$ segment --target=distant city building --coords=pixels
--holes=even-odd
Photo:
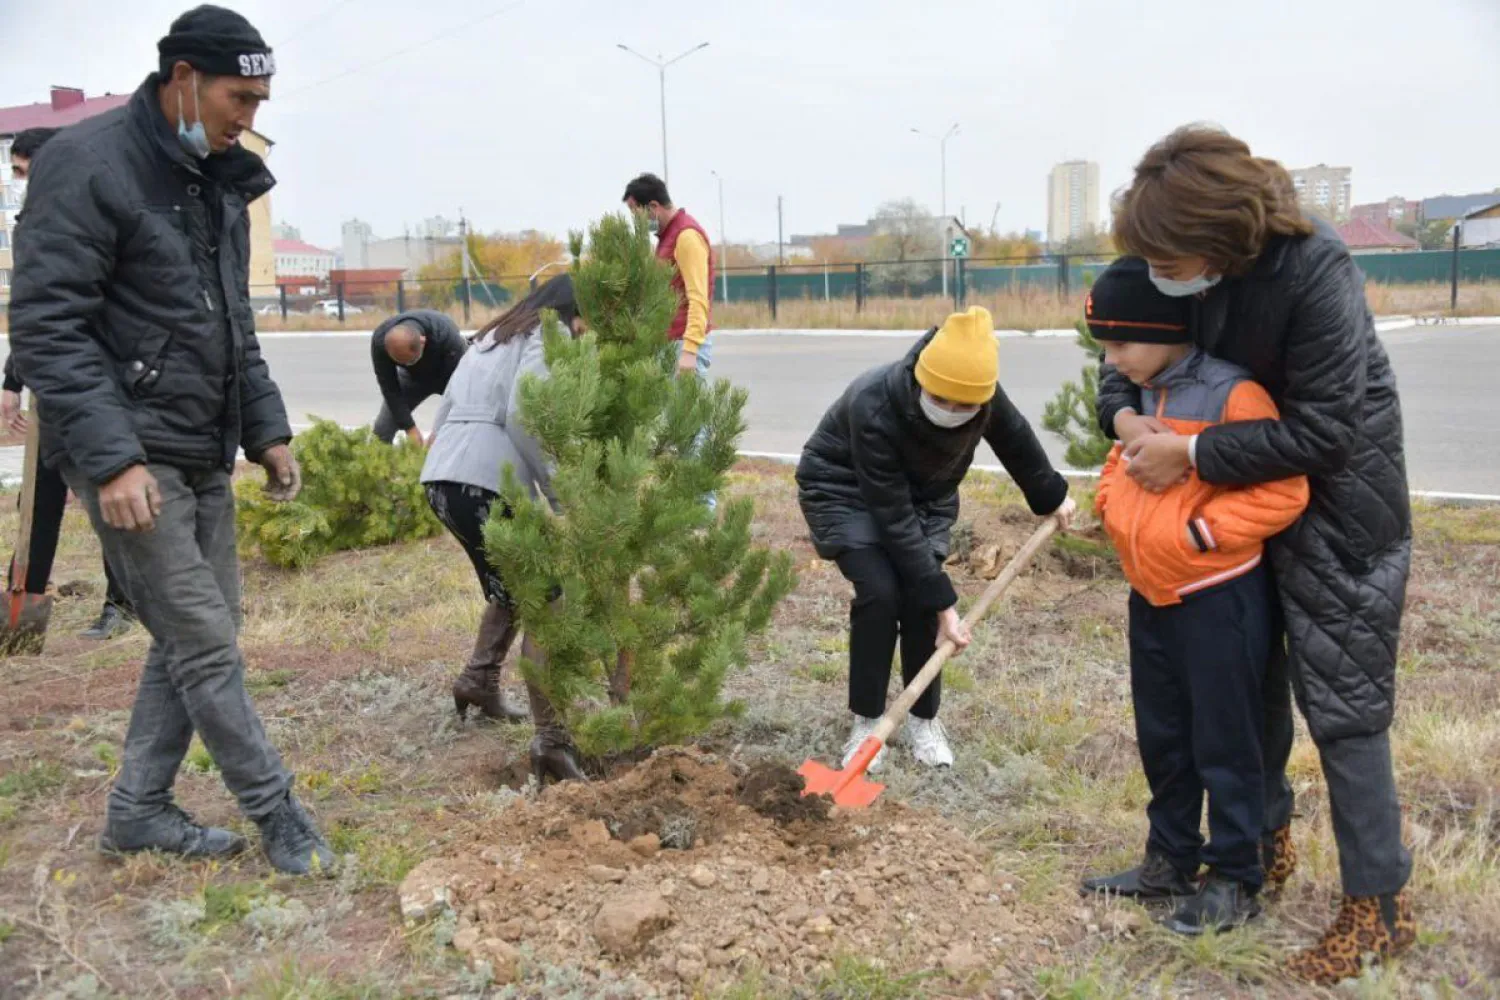
[[[271,228],[271,233],[273,241],[282,240],[295,240],[300,241],[302,238],[299,228],[284,222],[274,224]]]
[[[396,238],[377,239],[369,225],[361,220],[353,218],[342,225],[341,265],[345,268],[353,271],[398,269],[407,277],[414,277],[423,268],[449,258],[462,247],[462,241],[457,235],[443,236],[410,235]]]
[[[1294,169],[1290,172],[1299,203],[1303,209],[1336,221],[1348,220],[1352,203],[1352,169],[1347,167],[1332,167],[1320,164],[1313,167]]]
[[[439,239],[459,236],[459,223],[439,215],[424,220],[418,228],[416,235],[422,238],[432,238]]]
[[[1402,224],[1419,224],[1422,220],[1421,201],[1397,196],[1393,196],[1382,202],[1371,203],[1352,206],[1349,214],[1351,219],[1360,219],[1384,226],[1393,227]]]
[[[34,127],[62,127],[126,105],[130,95],[108,95],[88,99],[81,89],[53,86],[50,91],[49,102],[0,108],[0,303],[8,301],[13,268],[12,233],[21,205],[19,196],[13,185],[10,151],[13,140],[18,133]]]
[[[1418,241],[1383,224],[1358,216],[1338,224],[1334,227],[1352,254],[1375,252],[1410,251],[1421,249]]]
[[[1500,187],[1490,192],[1456,196],[1445,195],[1424,199],[1422,203],[1422,217],[1424,221],[1449,220],[1460,219],[1478,210],[1487,208],[1500,200]]]
[[[1099,201],[1099,166],[1096,162],[1078,160],[1062,163],[1052,167],[1048,182],[1048,242],[1055,245],[1081,239],[1100,230]]]
[[[336,264],[336,255],[331,251],[320,248],[296,239],[275,239],[273,243],[275,258],[275,272],[278,283],[284,283],[284,278],[311,278],[319,280],[326,279]]]
[[[957,217],[925,216],[915,220],[903,218],[873,218],[862,224],[839,224],[832,234],[796,234],[790,237],[785,248],[786,259],[821,259],[822,255],[835,253],[846,258],[872,258],[875,252],[874,241],[911,221],[932,235],[923,237],[923,242],[931,241],[920,250],[916,256],[935,259],[942,256],[953,238],[959,236],[969,237],[969,233]],[[747,245],[747,250],[759,259],[775,262],[777,243]]]

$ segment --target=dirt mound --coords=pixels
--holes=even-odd
[[[488,961],[501,982],[523,974],[528,960],[592,969],[602,976],[634,976],[665,997],[677,997],[730,981],[748,963],[803,984],[838,954],[877,955],[902,969],[935,968],[975,989],[1005,973],[1003,959],[1038,943],[1009,876],[986,872],[982,851],[939,819],[883,799],[867,810],[843,813],[826,798],[801,798],[801,778],[782,765],[759,764],[745,771],[702,753],[673,749],[659,752],[614,781],[556,786],[519,801],[477,831],[469,849],[421,864],[402,886],[403,904],[413,916],[449,906],[459,915],[454,945],[475,961]]]

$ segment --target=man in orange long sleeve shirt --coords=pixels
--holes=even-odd
[[[710,241],[704,228],[684,210],[674,207],[664,181],[647,172],[627,184],[623,201],[631,210],[646,213],[658,240],[657,257],[673,264],[673,287],[679,295],[679,306],[668,332],[669,339],[679,344],[678,375],[689,372],[704,376],[711,364],[711,294],[714,278],[714,268]]]
[[[1196,474],[1161,493],[1149,492],[1129,476],[1117,445],[1102,472],[1094,507],[1117,548],[1131,591],[1129,610],[1131,683],[1139,751],[1151,791],[1146,859],[1143,865],[1117,875],[1087,879],[1083,889],[1142,898],[1185,898],[1167,925],[1185,935],[1237,926],[1259,913],[1256,897],[1264,881],[1260,841],[1266,811],[1261,739],[1264,723],[1263,688],[1276,622],[1270,579],[1262,563],[1264,542],[1294,524],[1308,505],[1309,488],[1305,476],[1235,488],[1204,483]],[[1110,265],[1095,284],[1085,307],[1090,331],[1105,349],[1105,361],[1141,387],[1145,410],[1169,432],[1192,436],[1215,424],[1279,417],[1271,397],[1243,369],[1209,356],[1191,343],[1187,300],[1167,297],[1153,287],[1145,260],[1126,257]],[[1205,793],[1208,800],[1209,842],[1199,833]],[[1200,886],[1197,879],[1200,865],[1209,869]]]

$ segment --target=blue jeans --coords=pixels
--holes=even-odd
[[[697,354],[697,365],[696,374],[699,379],[706,382],[709,377],[708,372],[712,365],[712,335],[710,334],[699,347]],[[710,511],[716,511],[717,505],[717,496],[711,493],[705,497],[705,501]],[[680,360],[683,348],[683,341],[676,341],[676,356]],[[701,432],[695,442],[700,444],[706,436],[706,432]]]

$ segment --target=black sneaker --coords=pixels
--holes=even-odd
[[[126,821],[108,821],[99,841],[100,851],[112,855],[122,855],[155,850],[195,859],[225,859],[240,854],[247,846],[246,839],[228,830],[198,825],[185,811],[174,805],[168,805],[149,819]]]
[[[1143,863],[1139,866],[1114,875],[1086,878],[1081,885],[1081,892],[1085,894],[1099,893],[1144,900],[1191,897],[1199,890],[1194,878],[1180,870],[1164,855],[1148,851]]]
[[[257,822],[261,830],[263,850],[271,864],[281,871],[297,875],[334,873],[336,862],[335,856],[298,800],[289,792],[280,805],[272,812]]]
[[[1237,928],[1260,914],[1261,908],[1256,896],[1258,890],[1246,884],[1210,872],[1199,891],[1180,906],[1165,922],[1169,929],[1180,934],[1195,936],[1211,929],[1220,932]]]
[[[131,619],[123,610],[111,603],[106,603],[94,623],[79,635],[83,638],[102,641],[114,638],[129,631],[131,626]]]

